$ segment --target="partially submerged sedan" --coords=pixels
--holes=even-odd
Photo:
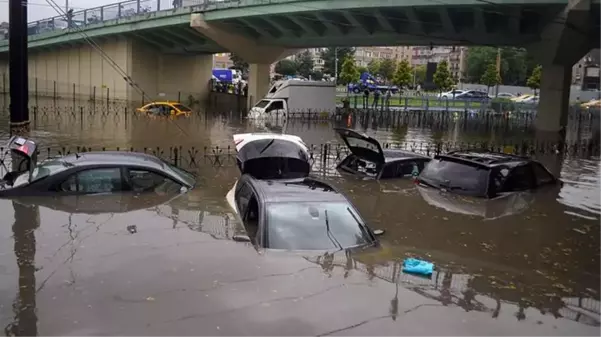
[[[320,250],[343,249],[373,244],[377,242],[375,235],[382,231],[370,231],[350,201],[333,187],[325,182],[309,177],[311,167],[310,156],[306,146],[298,136],[263,133],[260,134],[242,134],[234,136],[237,152],[237,163],[242,175],[227,195],[226,199],[245,227],[248,237],[237,237],[238,240],[249,240],[258,248],[292,250]]]
[[[328,184],[313,178],[302,178],[286,180],[261,180],[245,173],[238,182],[234,194],[236,212],[240,217],[250,240],[257,248],[289,250],[339,250],[351,248],[371,246],[377,244],[376,234],[381,234],[381,231],[371,231],[356,209],[346,197]]]
[[[135,194],[152,193],[160,194],[183,193],[195,186],[196,181],[193,175],[162,160],[149,154],[121,151],[106,151],[77,153],[50,159],[37,163],[37,146],[33,141],[20,137],[12,137],[9,142],[9,147],[15,159],[22,158],[18,168],[6,174],[0,184],[0,197],[55,197],[69,195],[103,195],[125,193]]]
[[[436,156],[423,170],[416,181],[420,187],[425,188],[436,189],[443,193],[449,192],[477,197],[495,198],[516,192],[528,191],[545,186],[556,185],[559,181],[540,163],[531,159],[509,154],[484,151],[472,150],[468,151],[456,151],[443,155]]]
[[[337,169],[345,173],[378,179],[400,178],[406,176],[417,176],[431,159],[430,157],[413,152],[397,149],[388,149],[384,150],[380,144],[376,139],[349,129],[343,128],[336,128],[334,129],[349,149],[350,154],[346,157],[338,164]]]

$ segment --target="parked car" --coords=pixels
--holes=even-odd
[[[439,99],[440,98],[453,99],[457,97],[457,95],[467,92],[464,90],[455,89],[450,91],[438,94]]]
[[[523,101],[524,100],[534,96],[535,95],[529,94],[525,94],[517,97],[512,98],[511,100],[514,102],[518,103]]]
[[[101,201],[103,195],[124,193],[135,194],[152,193],[160,195],[178,191],[182,193],[194,187],[196,183],[196,179],[192,174],[174,166],[152,155],[141,153],[121,151],[106,151],[77,153],[45,160],[38,164],[36,158],[37,146],[33,141],[20,137],[11,137],[8,147],[14,156],[21,159],[17,169],[6,174],[0,184],[0,197],[21,197],[26,196],[49,197],[56,197],[70,195],[81,195],[99,196],[97,202]]]
[[[244,174],[237,183],[234,197],[235,201],[235,210],[244,226],[248,235],[248,239],[258,248],[288,250],[322,250],[326,251],[373,246],[378,243],[376,235],[383,231],[372,231],[353,205],[347,198],[328,183],[310,177],[285,180],[260,180],[249,174]]]
[[[472,100],[477,101],[493,99],[486,92],[474,90],[469,90],[455,96],[455,99],[462,100]]]
[[[193,112],[189,107],[177,102],[173,102],[166,101],[162,102],[154,102],[147,104],[140,108],[136,109],[137,112],[144,113],[151,115],[160,116],[189,116]]]
[[[589,101],[581,104],[580,106],[583,108],[588,109],[595,109],[601,108],[601,100],[599,99],[593,99]]]
[[[537,96],[530,96],[528,97],[523,99],[519,101],[519,103],[530,104],[538,104],[539,100],[539,97]]]
[[[514,94],[506,92],[501,92],[496,95],[497,98],[502,98],[511,99],[517,96],[514,95]]]
[[[397,149],[386,149],[385,151],[377,140],[364,134],[361,134],[353,130],[342,128],[336,128],[334,129],[346,145],[350,152],[337,166],[337,169],[342,172],[359,176],[368,177],[379,179],[399,178],[419,174],[424,167],[432,158],[414,152]]]
[[[443,155],[439,155],[429,162],[419,176],[417,182],[420,187],[437,189],[444,193],[448,192],[479,197],[493,198],[518,191],[527,191],[547,185],[553,185],[558,183],[558,179],[551,174],[541,163],[525,157],[487,151],[456,151]]]

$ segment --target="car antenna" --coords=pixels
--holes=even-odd
[[[332,234],[330,230],[329,221],[327,210],[324,210],[325,219],[326,227],[326,232],[328,236],[328,237],[331,241],[333,243],[341,250],[343,250],[343,248],[341,244],[339,242]]]

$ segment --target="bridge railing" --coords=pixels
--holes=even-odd
[[[234,7],[249,6],[292,1],[298,0],[130,0],[69,13],[63,12],[57,16],[28,23],[28,36],[57,31],[64,31],[70,28],[75,29],[111,20],[122,19],[126,19],[137,15],[165,10],[171,10],[175,8],[190,7],[197,7],[204,10],[209,9],[221,9]],[[8,39],[8,33],[0,35],[0,40]]]

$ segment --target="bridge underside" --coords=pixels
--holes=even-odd
[[[205,13],[205,20],[224,29],[241,34],[256,41],[260,44],[273,45],[290,48],[303,48],[329,46],[422,45],[430,44],[441,45],[462,45],[525,46],[540,41],[542,29],[552,23],[563,24],[554,21],[558,14],[565,8],[565,4],[547,5],[463,6],[386,7],[338,10],[334,9],[313,11],[307,10],[278,14],[262,13],[258,10],[246,11],[245,15],[229,18],[214,17],[211,12]],[[588,34],[592,48],[599,46],[599,6],[597,3],[591,14],[595,23]]]

